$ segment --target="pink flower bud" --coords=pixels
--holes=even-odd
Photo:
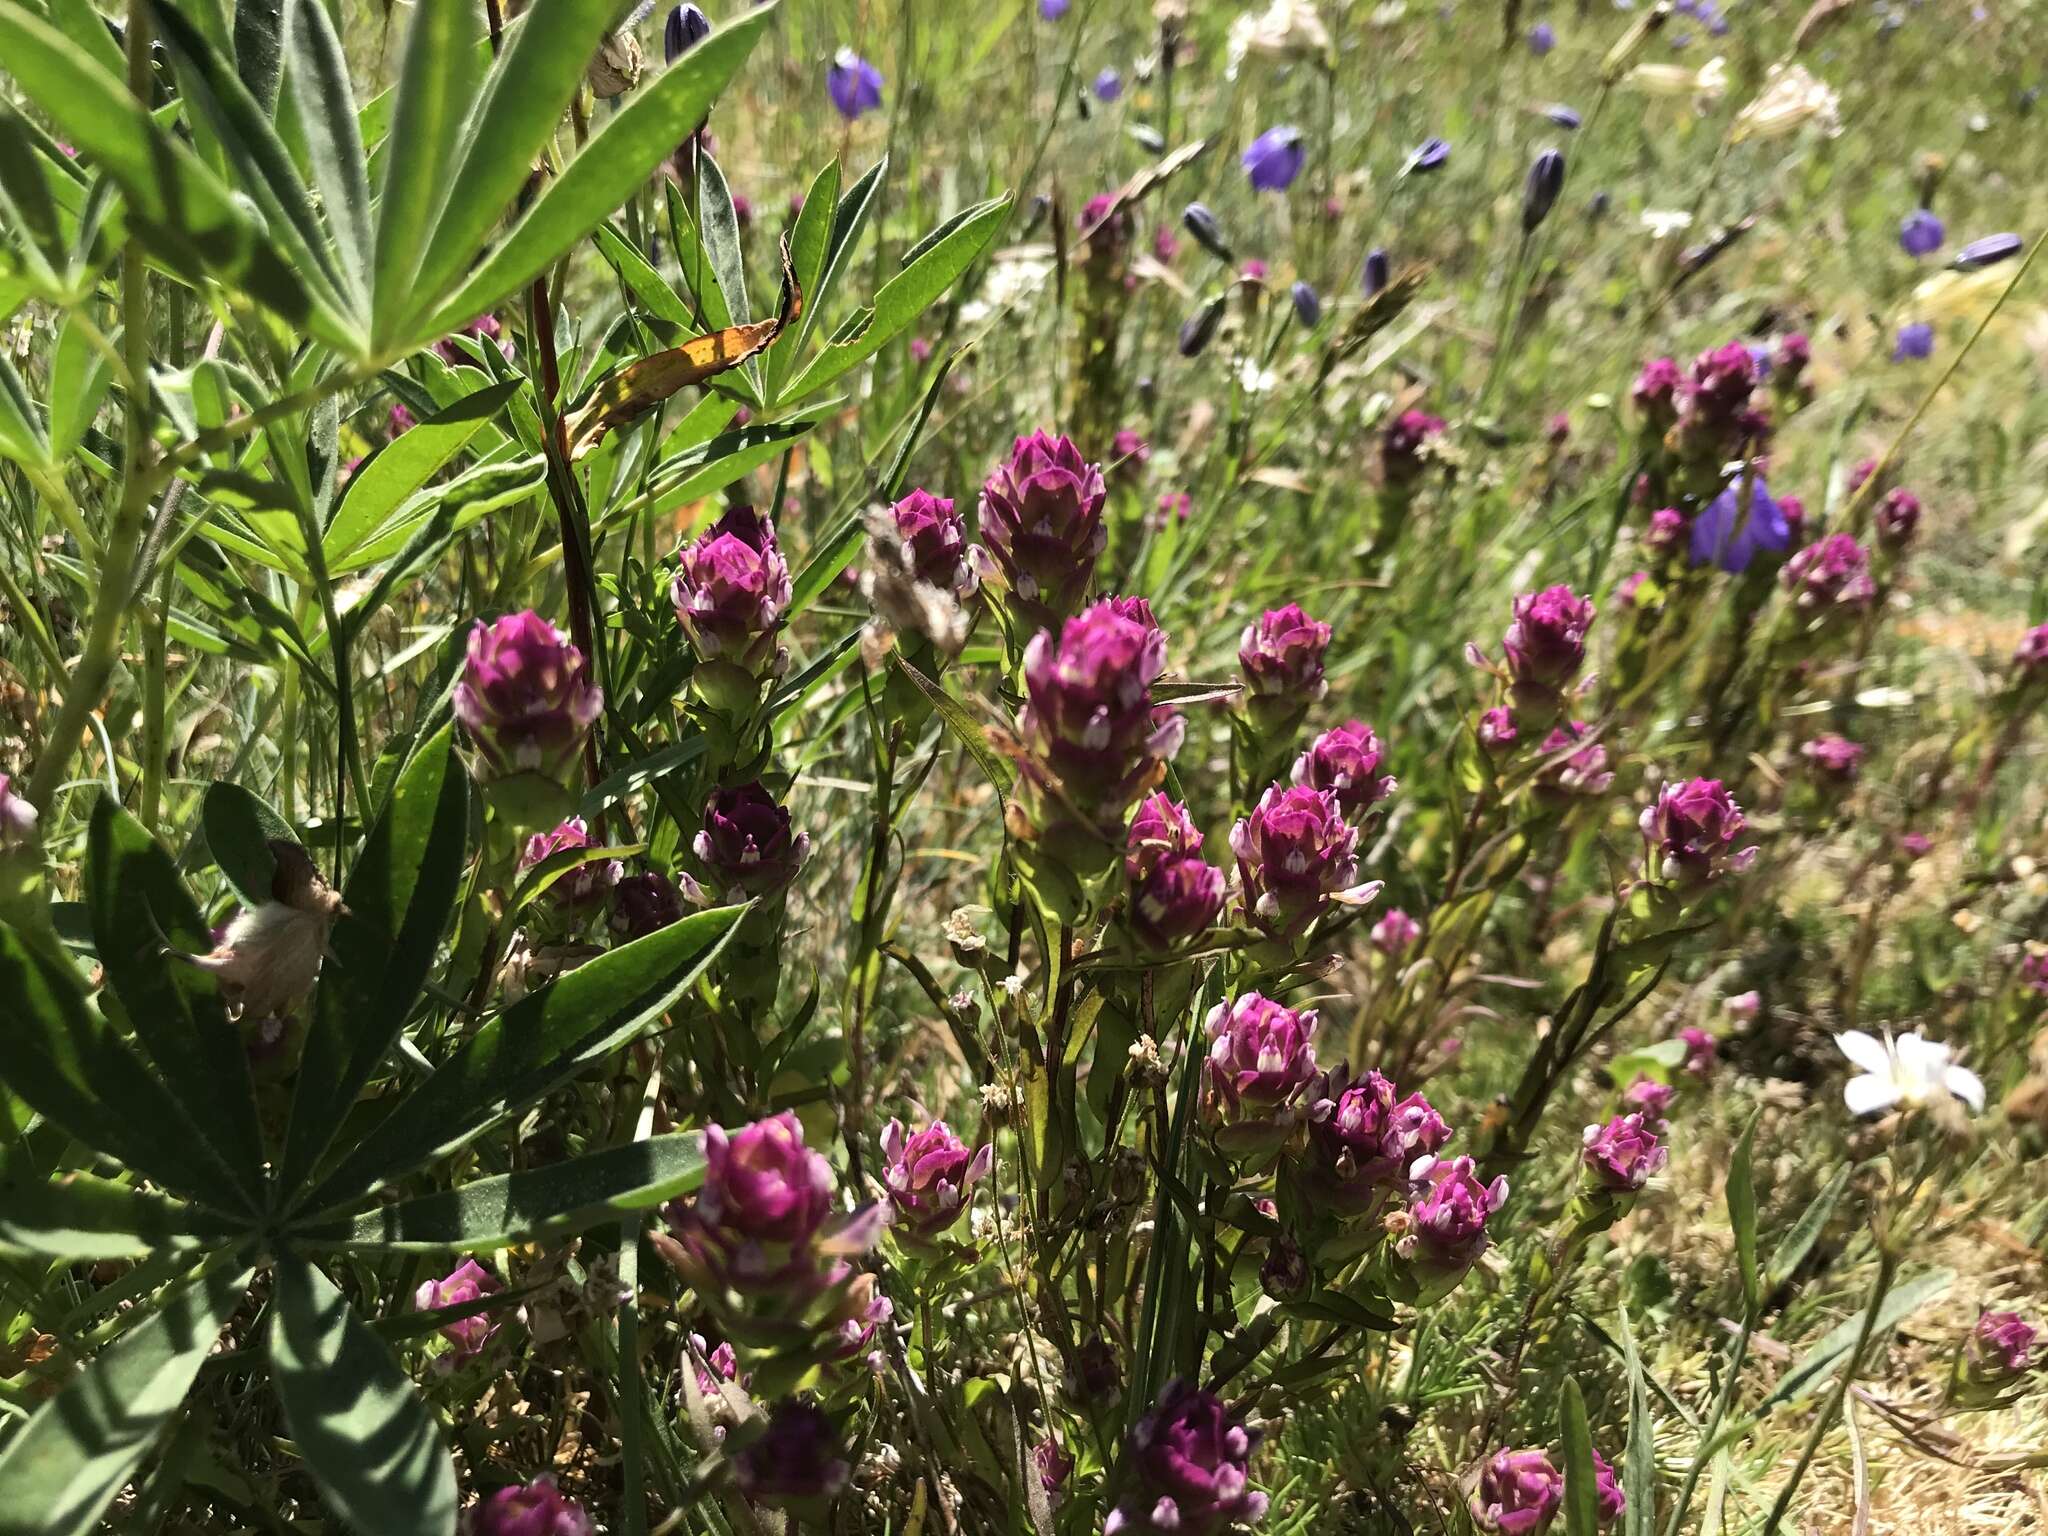
[[[1488,1246],[1487,1221],[1504,1203],[1509,1189],[1504,1175],[1485,1185],[1478,1179],[1473,1158],[1462,1156],[1447,1160],[1425,1157],[1411,1171],[1411,1177],[1424,1187],[1410,1206],[1408,1231],[1397,1241],[1397,1251],[1421,1268],[1442,1273],[1462,1272],[1478,1259]]]
[[[560,630],[530,610],[472,626],[464,668],[454,694],[453,711],[479,756],[478,767],[487,778],[528,771],[563,781],[571,772],[584,741],[603,706],[603,692],[592,683],[586,659]]]
[[[1801,754],[1818,778],[1839,786],[1851,784],[1857,779],[1866,748],[1840,735],[1826,735],[1807,742],[1801,748]]]
[[[593,1536],[594,1524],[582,1507],[561,1493],[551,1476],[542,1476],[527,1484],[502,1488],[489,1495],[468,1512],[463,1526],[464,1536]]]
[[[922,1237],[932,1236],[954,1225],[972,1198],[973,1187],[992,1170],[994,1146],[988,1143],[973,1151],[942,1121],[936,1121],[914,1134],[906,1134],[901,1122],[892,1118],[880,1138],[884,1161],[881,1178],[889,1197],[894,1224]]]
[[[616,860],[600,859],[584,863],[556,879],[546,893],[556,906],[576,912],[602,901],[623,875],[623,866]],[[594,846],[585,821],[579,817],[562,822],[549,831],[533,834],[522,848],[518,869],[524,874],[557,854]]]
[[[751,1501],[776,1507],[831,1498],[844,1489],[852,1471],[843,1453],[838,1430],[823,1409],[792,1399],[783,1399],[770,1407],[767,1424],[761,1435],[734,1458],[734,1478],[741,1492]]]
[[[1086,461],[1072,440],[1040,432],[1016,440],[1011,458],[986,480],[980,498],[980,529],[991,562],[1025,629],[1050,627],[1078,610],[1108,536],[1102,520],[1107,490],[1099,467]]]
[[[1166,948],[1200,934],[1213,925],[1225,898],[1225,876],[1198,855],[1204,838],[1184,808],[1162,792],[1151,795],[1140,806],[1127,835],[1124,870],[1128,892],[1127,917],[1135,933],[1151,948]]]
[[[1332,635],[1331,626],[1311,618],[1299,605],[1290,603],[1279,609],[1266,611],[1242,633],[1238,656],[1251,696],[1281,698],[1300,711],[1325,692],[1324,660]]]
[[[1384,745],[1367,724],[1354,720],[1321,734],[1295,762],[1292,777],[1295,784],[1333,792],[1347,816],[1354,816],[1393,793],[1398,786],[1395,778],[1377,773],[1384,755]]]
[[[1567,585],[1559,584],[1535,593],[1522,594],[1513,600],[1511,624],[1502,639],[1510,673],[1518,684],[1552,691],[1571,681],[1583,664],[1587,632],[1596,614],[1591,602],[1575,595]]]
[[[1854,609],[1869,607],[1878,593],[1869,569],[1868,555],[1850,534],[1834,533],[1796,552],[1784,565],[1779,576],[1799,607],[1807,610]]]
[[[1616,1193],[1637,1192],[1666,1165],[1668,1154],[1642,1112],[1632,1112],[1612,1119],[1604,1126],[1587,1126],[1584,1135],[1583,1166],[1594,1186]]]
[[[693,840],[693,850],[719,892],[731,899],[774,894],[789,887],[806,859],[811,845],[808,833],[794,831],[790,813],[758,781],[714,792],[705,808],[702,828]]]
[[[771,522],[752,508],[740,505],[727,512],[710,530],[683,550],[669,591],[682,628],[702,662],[722,661],[759,679],[780,670],[781,654],[775,640],[793,593],[789,568],[778,547]]]
[[[1499,1450],[1485,1463],[1471,1501],[1471,1514],[1482,1531],[1500,1536],[1536,1536],[1549,1525],[1562,1500],[1565,1479],[1544,1450],[1532,1448],[1520,1450]]]
[[[1252,991],[1231,1002],[1218,1003],[1209,1014],[1205,1026],[1210,1045],[1205,1069],[1203,1106],[1212,1119],[1230,1122],[1246,1119],[1268,1123],[1284,1120],[1316,1072],[1313,1043],[1317,1015],[1312,1010],[1293,1011]]]
[[[1662,785],[1656,803],[1642,813],[1639,826],[1648,847],[1652,877],[1685,890],[1698,890],[1727,873],[1741,873],[1755,861],[1757,848],[1734,849],[1733,844],[1747,826],[1742,811],[1720,780],[1702,778]]]
[[[423,1312],[470,1304],[502,1290],[502,1283],[473,1259],[467,1259],[443,1279],[423,1282],[415,1292],[414,1306]],[[445,1358],[451,1367],[479,1356],[500,1325],[497,1313],[482,1312],[443,1325],[439,1332],[454,1348]]]
[[[1372,928],[1370,938],[1375,948],[1381,953],[1390,957],[1397,957],[1407,952],[1422,936],[1422,926],[1402,909],[1392,908]]]
[[[1357,884],[1356,831],[1346,823],[1335,793],[1302,786],[1286,787],[1276,784],[1267,789],[1249,816],[1234,824],[1230,843],[1239,868],[1241,900],[1247,920],[1273,938],[1296,938],[1333,904],[1362,905],[1378,893],[1379,883]]]

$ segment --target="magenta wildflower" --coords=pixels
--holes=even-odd
[[[486,1497],[467,1513],[462,1528],[465,1536],[593,1536],[595,1525],[581,1506],[561,1493],[552,1477],[544,1475],[527,1484],[501,1488]]]
[[[1040,432],[1016,439],[1011,458],[988,477],[980,496],[980,530],[993,574],[1005,588],[1025,630],[1050,627],[1078,610],[1108,536],[1102,518],[1107,492],[1100,467],[1086,461],[1071,440]]]
[[[693,850],[718,891],[733,900],[773,894],[789,887],[809,854],[809,834],[794,830],[790,813],[757,781],[733,788],[715,790],[705,807],[702,827],[693,840]]]
[[[1565,1479],[1544,1449],[1499,1450],[1484,1465],[1471,1500],[1471,1512],[1480,1529],[1495,1536],[1538,1536],[1550,1523],[1561,1502]]]
[[[1396,958],[1406,953],[1422,936],[1422,925],[1400,908],[1391,908],[1375,923],[1370,933],[1371,942],[1381,954]]]
[[[1656,803],[1641,814],[1640,828],[1649,850],[1651,877],[1684,889],[1698,890],[1726,873],[1741,873],[1755,861],[1757,848],[1736,849],[1733,844],[1746,828],[1746,818],[1721,780],[1701,778],[1661,786]]]
[[[884,1160],[881,1176],[893,1214],[893,1224],[922,1237],[930,1237],[952,1226],[970,1203],[974,1186],[991,1171],[994,1152],[992,1143],[972,1151],[943,1121],[935,1121],[913,1134],[907,1134],[900,1121],[892,1118],[880,1139]]]
[[[416,1310],[431,1311],[474,1303],[503,1289],[501,1282],[473,1259],[467,1259],[443,1279],[424,1281],[413,1295]],[[444,1369],[478,1357],[500,1326],[497,1312],[480,1312],[443,1325],[438,1331],[454,1348],[445,1358]]]
[[[1166,948],[1202,933],[1212,925],[1225,900],[1225,875],[1199,857],[1204,835],[1195,827],[1185,808],[1161,791],[1142,801],[1127,834],[1124,870],[1128,893],[1128,919],[1134,931],[1151,948]]]
[[[1605,1126],[1586,1126],[1583,1138],[1582,1164],[1594,1186],[1615,1193],[1636,1193],[1667,1164],[1668,1152],[1660,1143],[1658,1135],[1642,1112],[1631,1112],[1611,1119]]]
[[[1317,1016],[1313,1010],[1293,1011],[1253,991],[1230,1002],[1219,1002],[1208,1015],[1204,1029],[1210,1043],[1204,1078],[1204,1108],[1212,1118],[1223,1121],[1284,1122],[1316,1072],[1313,1043]]]
[[[1133,1427],[1129,1443],[1130,1464],[1137,1486],[1110,1515],[1103,1528],[1104,1536],[1210,1536],[1231,1525],[1255,1523],[1266,1511],[1267,1496],[1249,1488],[1248,1469],[1258,1438],[1216,1395],[1176,1380],[1168,1385],[1156,1406]]]
[[[1868,555],[1850,534],[1835,532],[1794,553],[1781,572],[1781,580],[1800,608],[1827,610],[1868,607],[1878,593],[1870,572]]]
[[[472,626],[464,668],[454,693],[453,710],[489,777],[530,771],[557,780],[568,774],[603,704],[603,692],[593,684],[585,658],[560,630],[530,610]]]
[[[1234,824],[1230,843],[1239,868],[1242,904],[1248,920],[1272,937],[1294,939],[1333,904],[1356,906],[1370,901],[1380,888],[1379,882],[1357,883],[1356,831],[1346,823],[1336,794],[1304,786],[1286,787],[1276,784],[1268,787],[1249,816]]]

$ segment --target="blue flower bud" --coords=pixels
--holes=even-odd
[[[1319,322],[1321,315],[1320,299],[1314,288],[1305,281],[1297,280],[1291,285],[1290,294],[1296,316],[1303,328],[1313,330]]]
[[[1196,241],[1217,260],[1234,265],[1234,254],[1224,237],[1219,223],[1213,212],[1204,204],[1197,202],[1188,204],[1182,215],[1182,224]]]
[[[664,54],[666,63],[671,64],[709,35],[712,29],[710,21],[696,4],[680,4],[670,11],[664,24]]]
[[[1563,189],[1566,177],[1566,162],[1563,153],[1555,148],[1544,148],[1532,162],[1525,181],[1521,215],[1522,227],[1525,233],[1533,232],[1548,217]]]

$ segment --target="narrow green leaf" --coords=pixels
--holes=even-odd
[[[308,191],[270,119],[269,110],[258,103],[232,65],[211,47],[203,33],[170,0],[150,0],[151,18],[177,66],[181,97],[203,114],[228,157],[242,191],[263,210],[272,232],[304,278],[317,274],[325,297],[341,312],[360,311],[360,294],[351,302]]]
[[[474,1252],[586,1229],[608,1219],[655,1206],[695,1189],[703,1178],[702,1133],[691,1130],[624,1145],[543,1167],[475,1181],[460,1187],[377,1208],[356,1217],[308,1224],[294,1231],[297,1241],[314,1245],[373,1251]]]
[[[87,338],[86,328],[75,315],[67,315],[53,356],[50,381],[50,452],[53,459],[62,462],[78,447],[112,384],[111,362]]]
[[[287,1195],[305,1182],[348,1110],[392,1047],[424,983],[457,898],[466,850],[469,803],[467,774],[452,748],[452,724],[426,742],[401,773],[389,804],[369,836],[343,894],[350,913],[336,924],[314,1003],[279,1181]]]
[[[745,282],[744,261],[738,221],[728,183],[712,155],[701,150],[697,157],[699,172],[698,209],[702,239],[731,322],[743,325],[752,319]]]
[[[600,253],[641,305],[658,319],[684,332],[694,333],[698,326],[687,305],[642,253],[609,224],[599,226],[594,237]]]
[[[769,3],[724,26],[644,88],[616,113],[544,191],[452,299],[423,291],[409,297],[409,339],[439,336],[523,287],[605,219],[642,184],[655,167],[693,130],[774,17],[776,7]],[[379,259],[380,297],[385,263]]]
[[[53,24],[86,53],[101,68],[119,76],[125,68],[125,58],[120,44],[91,0],[46,0],[43,9]]]
[[[489,233],[513,203],[581,81],[595,50],[619,8],[614,0],[549,0],[529,8],[491,73],[467,125],[458,162],[419,268],[418,291],[429,300],[454,282],[484,248]]]
[[[58,293],[64,284],[57,274],[69,264],[69,241],[50,179],[47,159],[39,150],[39,136],[11,101],[0,100],[0,226],[18,241],[13,247],[23,258],[34,289],[48,296]],[[10,302],[0,313],[11,317],[14,304]]]
[[[171,860],[140,822],[104,792],[93,808],[88,841],[86,892],[98,957],[139,1043],[155,1062],[171,1094],[190,1111],[207,1145],[220,1155],[249,1204],[259,1203],[264,1155],[247,1055],[238,1031],[229,1023],[220,988],[212,974],[172,955],[203,955],[213,948],[211,933]]]
[[[330,575],[338,577],[389,561],[373,594],[360,605],[347,608],[348,617],[359,626],[409,573],[432,554],[436,541],[444,541],[495,511],[528,498],[545,480],[545,460],[537,454],[514,461],[474,465],[447,482],[422,488],[398,507],[380,531],[330,563]]]
[[[1561,1402],[1561,1429],[1564,1465],[1563,1511],[1567,1536],[1598,1536],[1596,1475],[1592,1458],[1593,1448],[1583,1395],[1576,1377],[1568,1375],[1564,1378]]]
[[[457,1493],[453,1467],[435,1420],[389,1349],[356,1314],[324,1274],[301,1257],[286,1255],[278,1262],[274,1313],[269,1342],[273,1378],[289,1431],[331,1510],[359,1532],[405,1532],[412,1536],[452,1536],[456,1526]]]
[[[1846,1164],[1839,1168],[1774,1249],[1765,1272],[1764,1293],[1767,1297],[1789,1282],[1825,1229],[1854,1173],[1854,1165]]]
[[[923,436],[951,370],[967,349],[961,348],[949,352],[934,372],[879,487],[879,500],[893,504],[900,496],[911,458]]]
[[[38,408],[8,356],[0,349],[0,456],[34,467],[47,467],[52,463],[51,446]]]
[[[806,311],[794,351],[800,353],[817,327],[823,323],[827,307],[871,217],[889,161],[886,155],[861,176],[831,210],[831,222],[816,280],[805,285]],[[806,275],[803,268],[797,268],[800,277]]]
[[[857,556],[868,532],[862,514],[852,513],[815,545],[793,582],[788,614],[793,619],[807,610],[839,577]]]
[[[983,727],[971,716],[960,702],[940,684],[925,676],[897,653],[891,652],[892,662],[931,704],[947,729],[969,753],[1002,799],[1006,800],[1016,776],[1013,767],[994,750]]]
[[[993,238],[1006,216],[1008,197],[979,204],[960,218],[951,232],[920,255],[876,294],[871,312],[848,328],[850,334],[824,348],[786,392],[789,398],[799,398],[827,384],[859,364],[913,324],[960,277]]]
[[[398,333],[406,316],[416,312],[424,298],[417,282],[438,215],[451,187],[461,133],[489,57],[473,47],[473,10],[466,0],[418,0],[408,29],[386,153],[382,157],[383,182],[376,234],[372,335],[380,353],[407,351]],[[453,324],[461,324],[486,307],[479,305]],[[531,167],[523,161],[518,168],[523,176]]]
[[[84,1536],[99,1528],[101,1513],[135,1473],[165,1424],[179,1408],[226,1321],[243,1297],[250,1274],[222,1269],[168,1293],[159,1311],[108,1346],[83,1373],[71,1379],[0,1451],[0,1536]]]
[[[202,801],[201,824],[210,857],[243,903],[253,908],[271,899],[277,864],[268,844],[273,838],[297,841],[291,829],[274,809],[237,784],[222,779],[209,785]]]
[[[77,1261],[138,1258],[169,1248],[191,1248],[233,1236],[240,1228],[229,1219],[177,1200],[74,1171],[47,1182],[10,1187],[0,1194],[0,1248]]]
[[[1637,1349],[1625,1302],[1619,1311],[1619,1329],[1629,1386],[1629,1431],[1621,1477],[1625,1499],[1623,1536],[1656,1536],[1655,1487],[1655,1429],[1647,1380]]]
[[[186,146],[171,137],[127,92],[120,78],[96,64],[70,40],[19,5],[0,5],[0,51],[13,75],[68,140],[122,189],[129,228],[148,239],[151,257],[192,282],[214,279],[242,290],[290,324],[311,330],[330,343],[348,350],[355,344],[351,327],[326,304],[315,299],[254,218]]]
[[[770,398],[779,397],[780,387],[795,359],[801,355],[802,338],[807,335],[826,296],[823,279],[832,225],[836,215],[841,176],[837,157],[827,162],[812,181],[791,233],[791,263],[806,301],[806,312],[798,326],[779,335],[767,355]]]
[[[734,322],[724,293],[718,284],[710,256],[688,209],[684,191],[676,181],[667,178],[664,188],[668,224],[677,271],[701,313],[701,326],[708,331],[723,329]]]
[[[356,471],[321,541],[329,564],[336,568],[359,547],[385,532],[392,514],[464,448],[477,433],[495,417],[520,384],[510,379],[474,392],[395,437]]]
[[[292,107],[320,196],[340,267],[359,308],[367,305],[372,290],[374,251],[367,165],[344,51],[322,0],[288,0],[285,10],[283,48],[293,85]]]
[[[1839,1324],[1808,1350],[1778,1382],[1761,1407],[1760,1413],[1800,1400],[1831,1380],[1855,1345],[1863,1322],[1860,1312]],[[1889,1292],[1879,1310],[1872,1337],[1881,1341],[1921,1306],[1945,1293],[1955,1281],[1955,1272],[1936,1268]]]
[[[590,1061],[616,1050],[660,1017],[692,987],[724,946],[748,908],[729,907],[696,912],[661,930],[595,958],[513,1005],[465,1040],[433,1075],[407,1093],[300,1206],[314,1212],[357,1197],[379,1182],[408,1171],[548,1093]]]
[[[0,1054],[0,1080],[27,1104],[89,1148],[109,1154],[168,1190],[192,1196],[225,1211],[246,1209],[236,1181],[181,1106],[112,1027],[89,1004],[76,972],[31,949],[14,929],[0,925],[0,1017],[7,1021],[8,1045]]]
[[[1753,1144],[1759,1116],[1753,1116],[1735,1148],[1726,1181],[1726,1198],[1736,1249],[1739,1274],[1749,1317],[1755,1318],[1761,1299],[1761,1281],[1758,1267],[1756,1213],[1753,1179]]]
[[[240,82],[267,117],[274,116],[279,98],[283,65],[284,0],[234,0],[232,47]]]

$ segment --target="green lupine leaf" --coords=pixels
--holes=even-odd
[[[453,1536],[457,1514],[457,1491],[452,1463],[436,1422],[389,1348],[356,1314],[327,1277],[304,1259],[288,1254],[280,1259],[269,1344],[273,1378],[291,1435],[331,1510],[358,1531]]]

